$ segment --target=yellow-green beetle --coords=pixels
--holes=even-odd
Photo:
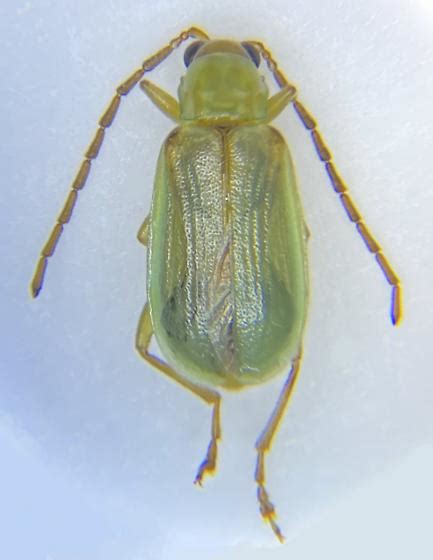
[[[310,132],[319,157],[324,163],[332,185],[370,252],[374,255],[392,289],[391,320],[397,325],[402,315],[400,282],[376,241],[366,227],[333,163],[331,154],[318,131],[314,120],[297,98],[296,89],[284,77],[266,47],[258,41],[235,42],[227,40],[212,40],[200,29],[193,27],[182,33],[151,57],[120,86],[99,122],[99,127],[73,182],[67,200],[41,253],[31,285],[32,296],[36,297],[41,289],[48,260],[52,256],[64,226],[70,219],[79,191],[85,185],[93,160],[97,157],[107,127],[112,124],[121,100],[138,82],[158,108],[178,124],[163,144],[158,162],[151,210],[139,231],[138,238],[148,249],[148,298],[138,326],[136,346],[141,356],[158,370],[188,389],[213,407],[210,443],[205,457],[198,470],[195,481],[201,485],[204,476],[215,470],[220,427],[220,395],[214,387],[237,390],[266,380],[289,369],[289,374],[267,425],[256,443],[257,461],[255,476],[261,513],[281,541],[283,536],[275,520],[276,514],[265,488],[264,456],[269,449],[297,378],[302,352],[302,338],[308,304],[307,229],[305,225],[289,151],[281,134],[268,124],[291,102],[303,124]],[[186,50],[184,58],[187,69],[178,89],[179,101],[142,77],[165,60],[182,42],[192,37],[197,38]],[[271,98],[265,80],[258,70],[262,57],[280,88]],[[152,335],[156,338],[166,362],[148,352]]]

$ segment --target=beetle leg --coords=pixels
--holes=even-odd
[[[270,98],[269,97],[268,102],[267,115],[266,122],[269,122],[275,119],[286,107],[286,106],[296,98],[296,88],[291,84],[286,85],[278,92]]]
[[[258,485],[257,492],[261,515],[264,519],[270,523],[272,529],[279,540],[283,542],[284,538],[280,529],[275,521],[276,515],[275,507],[271,501],[265,487],[265,453],[269,451],[274,436],[278,428],[280,422],[283,416],[293,390],[299,372],[302,352],[300,351],[293,361],[291,369],[274,409],[263,432],[257,441],[255,446],[258,453],[255,474],[255,479]]]
[[[213,390],[195,384],[176,372],[166,363],[149,352],[150,343],[153,331],[148,303],[143,310],[138,327],[136,339],[136,348],[142,357],[156,369],[178,383],[185,388],[207,403],[213,406],[211,429],[211,438],[206,455],[199,467],[194,483],[201,485],[205,474],[211,474],[216,470],[217,448],[217,442],[221,438],[220,415],[220,409],[221,397],[219,393]]]
[[[196,27],[190,27],[171,40],[167,45],[145,60],[140,67],[121,84],[116,88],[116,92],[99,121],[97,131],[84,156],[83,160],[73,181],[67,198],[46,243],[42,248],[30,286],[32,296],[37,297],[42,287],[49,258],[53,255],[65,224],[69,222],[80,190],[85,186],[91,167],[92,160],[96,159],[104,139],[105,131],[113,122],[120,104],[121,98],[127,95],[143,77],[145,73],[151,71],[168,57],[182,43],[193,36],[202,39],[208,39],[208,35]]]
[[[176,122],[179,122],[180,116],[180,111],[179,102],[166,91],[147,80],[143,80],[139,83],[142,90],[159,109],[170,118]]]
[[[138,237],[139,242],[146,246],[148,245],[149,235],[150,218],[150,214],[149,213],[146,217],[137,234],[137,239]]]

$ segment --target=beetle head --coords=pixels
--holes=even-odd
[[[211,40],[192,43],[186,50],[184,58],[187,69],[186,75],[182,79],[178,91],[180,103],[181,119],[206,124],[220,125],[260,120],[265,118],[267,109],[268,89],[257,68],[260,62],[260,57],[252,45],[248,43],[239,43],[226,40]]]

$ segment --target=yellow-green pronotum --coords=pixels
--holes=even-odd
[[[281,134],[269,124],[290,102],[311,136],[318,154],[347,214],[378,263],[391,287],[391,321],[397,326],[402,315],[400,282],[377,242],[365,225],[333,163],[331,154],[317,129],[315,120],[298,100],[295,87],[287,81],[266,47],[259,41],[236,42],[227,40],[211,40],[201,29],[190,27],[149,58],[119,87],[99,123],[99,127],[73,182],[67,199],[48,240],[42,250],[31,286],[35,298],[41,289],[48,260],[52,255],[65,224],[69,222],[79,192],[86,183],[92,162],[97,156],[107,128],[112,124],[122,98],[138,83],[157,107],[178,124],[163,143],[158,162],[151,210],[139,231],[138,238],[148,249],[147,300],[139,324],[136,339],[137,350],[146,361],[212,406],[211,438],[206,455],[197,472],[195,482],[201,484],[204,476],[215,470],[220,427],[220,394],[215,387],[235,390],[261,383],[274,376],[290,370],[278,401],[263,432],[256,443],[257,459],[255,474],[260,512],[281,541],[283,536],[275,520],[277,514],[265,488],[265,454],[269,449],[294,386],[300,367],[303,334],[308,304],[307,233],[289,151]],[[173,50],[190,37],[198,39],[186,49],[184,58],[187,69],[180,82],[177,99],[142,77],[167,58]],[[258,70],[263,57],[279,88],[279,92],[270,97],[265,80]],[[150,341],[154,334],[166,362],[149,352]]]

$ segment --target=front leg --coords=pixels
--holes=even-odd
[[[150,99],[164,114],[177,123],[180,119],[180,109],[179,102],[166,91],[147,80],[142,80],[140,83],[140,87],[144,93],[146,93]]]

